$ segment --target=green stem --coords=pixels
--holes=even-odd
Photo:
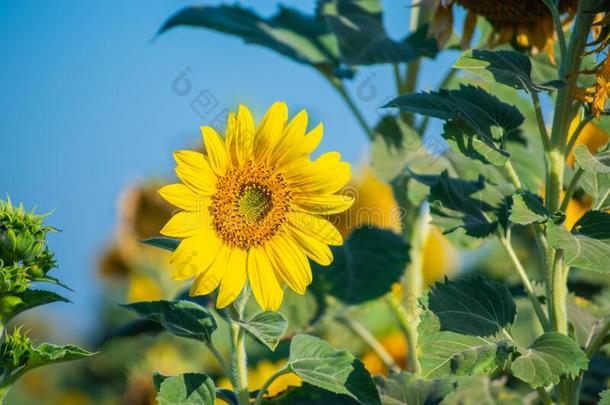
[[[582,168],[578,168],[578,169],[572,178],[567,188],[562,202],[560,207],[560,211],[565,212],[572,197],[577,187],[579,180],[584,173],[584,171]]]
[[[337,315],[336,319],[366,343],[377,355],[382,361],[387,369],[392,370],[399,370],[398,366],[392,357],[372,333],[360,323],[345,315]]]
[[[230,322],[231,360],[231,379],[234,390],[238,398],[239,405],[246,405],[250,403],[248,386],[247,365],[247,355],[245,345],[245,336],[243,328],[238,323],[243,317],[245,307],[249,293],[247,286],[233,305],[230,312],[231,317]]]
[[[554,330],[567,335],[567,309],[566,305],[567,293],[567,272],[564,271],[563,264],[563,258],[562,251],[557,251],[552,248],[553,252],[549,257],[553,260],[548,260],[551,264],[550,269],[550,276],[551,286],[549,300],[550,319]]]
[[[275,380],[281,376],[287,374],[291,372],[287,367],[284,367],[276,372],[266,381],[258,392],[258,393],[255,400],[255,405],[260,405],[263,399],[264,395]]]
[[[536,389],[536,390],[540,398],[544,405],[551,405],[553,404],[552,400],[550,396],[543,387],[540,387]]]
[[[602,345],[604,341],[606,336],[610,331],[610,319],[608,319],[604,325],[595,336],[591,342],[586,349],[586,353],[589,358],[592,358],[593,356],[598,350]]]
[[[569,139],[568,143],[565,150],[565,154],[566,158],[569,155],[582,131],[589,122],[593,119],[593,115],[586,115],[580,122],[570,138]]]
[[[525,290],[532,304],[536,314],[542,326],[543,330],[548,331],[550,327],[548,319],[545,314],[539,301],[534,292],[533,287],[521,262],[517,256],[510,242],[499,231],[497,235],[500,242],[509,256],[521,280]]]
[[[329,76],[325,75],[325,76],[337,91],[355,117],[360,126],[367,136],[369,141],[373,141],[375,137],[374,133],[367,123],[363,115],[352,99],[344,85],[341,80],[333,76]]]
[[[407,315],[405,309],[400,306],[393,297],[389,297],[385,300],[394,314],[399,324],[399,326],[405,335],[407,343],[407,363],[408,369],[417,375],[421,375],[421,368],[417,358],[417,326],[412,324],[411,320]]]
[[[505,164],[505,168],[508,174],[511,181],[515,187],[518,192],[522,191],[523,187],[518,175],[514,169],[510,160],[507,160]]]
[[[218,350],[211,342],[206,342],[206,346],[214,356],[220,365],[224,372],[227,377],[231,377],[231,368],[222,355]]]
[[[551,148],[549,138],[544,121],[541,105],[537,92],[532,91],[531,96],[535,112],[538,128],[539,135],[542,142],[545,153],[549,152]]]
[[[549,9],[551,13],[553,20],[559,43],[560,53],[562,63],[567,53],[567,47],[564,33],[563,32],[562,26],[556,2],[552,0],[543,0]]]

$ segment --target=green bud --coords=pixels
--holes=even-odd
[[[25,334],[21,332],[21,328],[15,328],[12,334],[8,333],[5,334],[5,338],[0,349],[0,362],[5,371],[13,370],[21,366],[25,365],[33,349],[32,343],[29,337]]]
[[[43,226],[44,215],[36,215],[34,211],[26,212],[22,204],[15,208],[9,199],[6,201],[0,201],[0,258],[6,264],[10,264],[34,259],[45,251],[45,238],[47,232],[54,230],[52,227]]]

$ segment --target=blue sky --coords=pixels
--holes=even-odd
[[[303,107],[308,109],[311,121],[324,121],[325,135],[321,149],[340,151],[346,160],[359,164],[367,154],[365,136],[335,91],[314,71],[257,46],[245,45],[241,40],[206,30],[178,28],[154,40],[154,34],[164,20],[186,4],[212,4],[218,2],[150,1],[39,1],[0,1],[0,57],[2,61],[0,80],[0,135],[2,150],[0,165],[0,193],[10,195],[14,201],[23,201],[27,207],[38,205],[40,212],[55,210],[48,223],[61,229],[63,233],[48,238],[61,267],[56,274],[77,291],[70,296],[74,304],[53,304],[44,314],[61,318],[75,334],[87,332],[96,322],[100,283],[95,270],[96,253],[111,236],[115,221],[118,194],[127,186],[150,176],[172,176],[171,151],[189,146],[199,137],[199,126],[211,123],[221,108],[234,109],[240,102],[248,104],[259,117],[274,100],[285,100],[293,113]],[[390,69],[385,66],[363,69],[349,87],[354,94],[372,83],[376,92],[357,102],[372,123],[376,120],[378,106],[394,93]],[[383,2],[387,7],[386,24],[392,36],[403,36],[409,21],[409,0]],[[454,55],[439,62],[425,62],[421,87],[431,89],[453,60]],[[202,117],[192,109],[191,103],[203,90],[218,100],[218,108]],[[184,71],[193,88],[188,95],[180,96],[172,92],[172,83]],[[267,15],[276,11],[276,2],[260,0],[240,2]],[[301,10],[313,10],[313,1],[293,1]]]

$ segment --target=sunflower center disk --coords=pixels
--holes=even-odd
[[[272,209],[272,196],[270,191],[264,186],[255,184],[245,186],[241,196],[238,201],[239,211],[243,216],[245,220],[248,224],[253,224],[262,220]]]
[[[217,192],[212,198],[212,203],[209,208],[213,227],[218,237],[228,245],[246,250],[260,245],[271,239],[283,227],[290,206],[291,194],[282,174],[277,172],[263,164],[248,162],[241,166],[231,168],[224,177],[219,178],[217,185]]]

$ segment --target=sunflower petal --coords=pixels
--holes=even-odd
[[[247,255],[246,251],[238,248],[232,248],[225,266],[226,269],[222,278],[216,305],[219,308],[224,308],[235,300],[243,290],[247,277],[246,273]]]
[[[181,181],[191,190],[198,195],[208,197],[212,196],[216,191],[216,183],[217,177],[213,174],[209,177],[186,166],[177,166],[175,169],[176,174]]]
[[[193,236],[195,234],[203,227],[202,215],[194,212],[181,211],[172,216],[170,219],[160,231],[162,235],[173,237],[180,237],[180,238]]]
[[[223,276],[227,269],[227,263],[231,249],[226,246],[222,246],[218,252],[214,260],[205,271],[201,272],[192,285],[189,294],[192,296],[208,295],[217,288],[220,283]]]
[[[340,161],[341,157],[339,153],[335,152],[329,152],[322,155],[314,161],[299,167],[292,166],[290,171],[286,170],[286,178],[288,183],[302,193],[312,193],[331,194],[336,192],[343,188],[351,178],[350,164]]]
[[[299,294],[304,294],[307,286],[311,283],[312,279],[311,267],[305,255],[298,245],[290,237],[283,235],[277,235],[265,245],[265,249],[272,262],[277,273],[291,289]]]
[[[206,148],[209,163],[213,171],[219,176],[223,176],[226,172],[229,165],[229,157],[225,143],[219,134],[212,127],[204,126],[201,129],[205,146]]]
[[[305,233],[300,229],[291,225],[290,224],[287,228],[293,239],[305,253],[306,255],[319,264],[323,266],[327,266],[332,262],[333,258],[332,252],[328,246],[316,238]]]
[[[240,166],[252,158],[255,130],[254,121],[251,113],[247,107],[240,104],[237,116],[237,129],[235,133],[235,140],[230,147],[231,155],[237,157],[236,161]]]
[[[279,139],[286,123],[288,116],[288,109],[285,103],[277,101],[267,111],[256,132],[254,140],[254,160],[261,160],[266,159]]]
[[[159,194],[167,201],[171,204],[182,209],[189,211],[199,211],[206,206],[205,202],[205,198],[196,194],[184,184],[177,183],[164,186],[159,190]]]
[[[212,230],[208,229],[200,232],[191,237],[183,239],[176,250],[172,255],[170,262],[174,268],[172,275],[173,280],[188,280],[202,273],[205,273],[214,261],[221,247],[221,243]]]
[[[292,204],[296,210],[301,210],[312,214],[325,215],[341,213],[349,208],[354,203],[354,198],[350,196],[340,195],[322,195],[318,196],[308,195],[296,195],[293,200]]]
[[[281,136],[274,148],[271,159],[272,162],[276,162],[297,145],[302,142],[307,128],[308,118],[306,110],[301,110],[286,126],[282,132]]]
[[[248,253],[248,277],[252,291],[257,302],[262,309],[275,311],[280,307],[283,297],[283,289],[281,284],[276,275],[272,265],[263,248],[252,248]]]
[[[334,225],[329,221],[320,217],[302,212],[295,211],[288,213],[288,220],[292,226],[299,229],[306,234],[317,239],[323,243],[330,245],[339,246],[343,244],[343,237]]]

